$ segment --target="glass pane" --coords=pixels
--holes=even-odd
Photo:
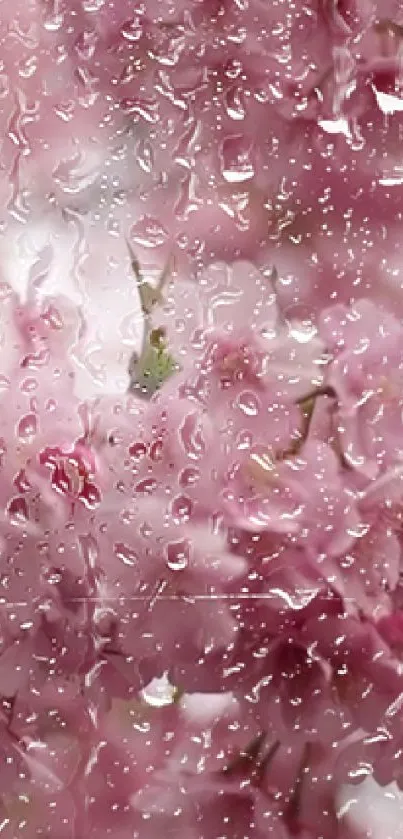
[[[379,839],[399,839],[401,832],[403,649],[402,525],[403,505],[403,313],[401,233],[403,206],[403,5],[395,0],[48,0],[0,0],[0,402],[0,727],[0,839]]]

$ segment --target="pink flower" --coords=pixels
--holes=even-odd
[[[360,524],[360,519],[354,496],[343,483],[343,476],[336,456],[330,447],[322,443],[308,442],[302,448],[300,454],[287,456],[283,461],[277,461],[260,449],[251,449],[248,472],[243,479],[244,495],[240,496],[239,483],[230,500],[237,511],[237,524],[244,527],[249,517],[249,529],[273,531],[293,535],[310,558],[320,564],[326,555],[335,556],[343,554],[353,542]]]
[[[68,839],[153,839],[159,833],[177,839],[341,839],[354,833],[338,805],[340,787],[373,776],[380,784],[403,783],[401,738],[403,637],[401,403],[403,353],[400,281],[401,177],[401,13],[395,0],[308,0],[304,4],[258,0],[145,0],[141,3],[70,0],[48,3],[2,0],[0,98],[3,132],[0,148],[1,243],[0,332],[0,725],[1,731],[0,834],[9,837]],[[152,396],[136,384],[136,357],[157,336],[178,366]],[[140,281],[159,286],[146,313]]]
[[[201,835],[207,839],[215,839],[224,832],[230,837],[237,836],[240,829],[243,836],[252,837],[274,836],[287,839],[288,833],[281,821],[278,806],[274,800],[263,794],[247,781],[228,779],[217,774],[206,778],[194,777],[184,774],[175,781],[161,776],[155,785],[136,797],[135,804],[149,821],[151,830],[159,829],[172,830],[174,835],[180,836],[185,829],[188,836],[196,837]]]
[[[245,560],[231,554],[223,535],[212,533],[208,526],[188,521],[191,504],[182,499],[182,510],[179,500],[166,507],[162,498],[158,496],[150,502],[143,501],[128,511],[120,525],[112,520],[109,526],[102,528],[106,510],[101,510],[94,523],[98,534],[99,554],[97,564],[99,577],[95,585],[99,615],[109,615],[110,629],[106,631],[108,644],[114,649],[133,656],[137,662],[150,657],[162,671],[175,662],[199,654],[208,646],[224,648],[231,643],[237,628],[226,603],[225,592],[232,579],[240,576],[245,571]]]
[[[306,324],[296,317],[287,318],[279,308],[272,278],[259,271],[252,263],[238,261],[230,265],[223,263],[212,263],[200,276],[198,286],[174,279],[166,294],[167,299],[162,308],[154,312],[155,325],[165,328],[174,357],[190,372],[192,362],[201,373],[214,372],[221,381],[239,381],[257,377],[263,387],[274,389],[279,398],[300,398],[322,383],[325,361],[323,344],[312,324]],[[246,309],[250,316],[246,328],[245,319]]]
[[[380,472],[399,464],[401,458],[400,450],[402,363],[402,330],[399,321],[392,315],[382,311],[368,300],[361,300],[350,309],[343,307],[334,307],[322,313],[320,320],[322,337],[334,360],[328,369],[326,381],[334,389],[337,399],[337,430],[345,457],[350,466],[367,478],[375,478]]]

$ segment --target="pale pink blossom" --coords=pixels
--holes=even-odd
[[[3,0],[1,10],[0,274],[0,726],[1,730],[0,833],[8,839],[153,839],[161,833],[175,839],[364,839],[342,799],[344,785],[353,785],[357,801],[370,776],[379,784],[403,786],[401,727],[403,686],[402,488],[401,101],[402,9],[396,0],[308,0],[304,4],[257,0],[146,0],[138,2]],[[143,351],[157,335],[174,363],[154,394],[137,380]],[[155,286],[155,305],[144,311],[142,281]]]
[[[336,425],[344,456],[349,464],[368,478],[375,478],[381,472],[400,464],[401,394],[402,368],[402,328],[400,323],[392,314],[382,311],[369,300],[361,300],[350,309],[340,306],[324,311],[321,316],[321,334],[334,361],[329,367],[326,381],[335,391],[337,402]]]

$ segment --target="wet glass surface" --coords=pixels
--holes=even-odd
[[[0,727],[0,839],[384,839],[400,839],[403,820],[403,574],[403,312],[401,231],[403,208],[403,5],[392,0],[0,0]]]

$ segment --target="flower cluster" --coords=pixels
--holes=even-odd
[[[403,596],[402,556],[403,492],[403,305],[401,269],[402,4],[396,0],[92,0],[2,0],[0,20],[0,233],[0,720],[2,731],[0,782],[0,839],[196,839],[360,839],[341,791],[371,777],[377,785],[402,788]]]
[[[351,827],[338,809],[337,792],[342,784],[360,781],[371,771],[380,785],[403,779],[400,755],[403,633],[401,572],[403,480],[403,454],[399,446],[403,352],[403,326],[365,298],[350,308],[337,305],[323,311],[315,324],[285,318],[276,301],[275,284],[247,262],[210,265],[197,286],[173,280],[150,313],[152,329],[175,362],[153,392],[133,375],[127,397],[80,400],[75,393],[75,373],[69,354],[81,322],[62,297],[26,307],[3,288],[5,364],[2,378],[0,655],[3,768],[1,778],[2,831],[6,837],[43,835],[56,839],[146,839],[162,832],[175,838],[264,837],[311,839],[349,836]]]

